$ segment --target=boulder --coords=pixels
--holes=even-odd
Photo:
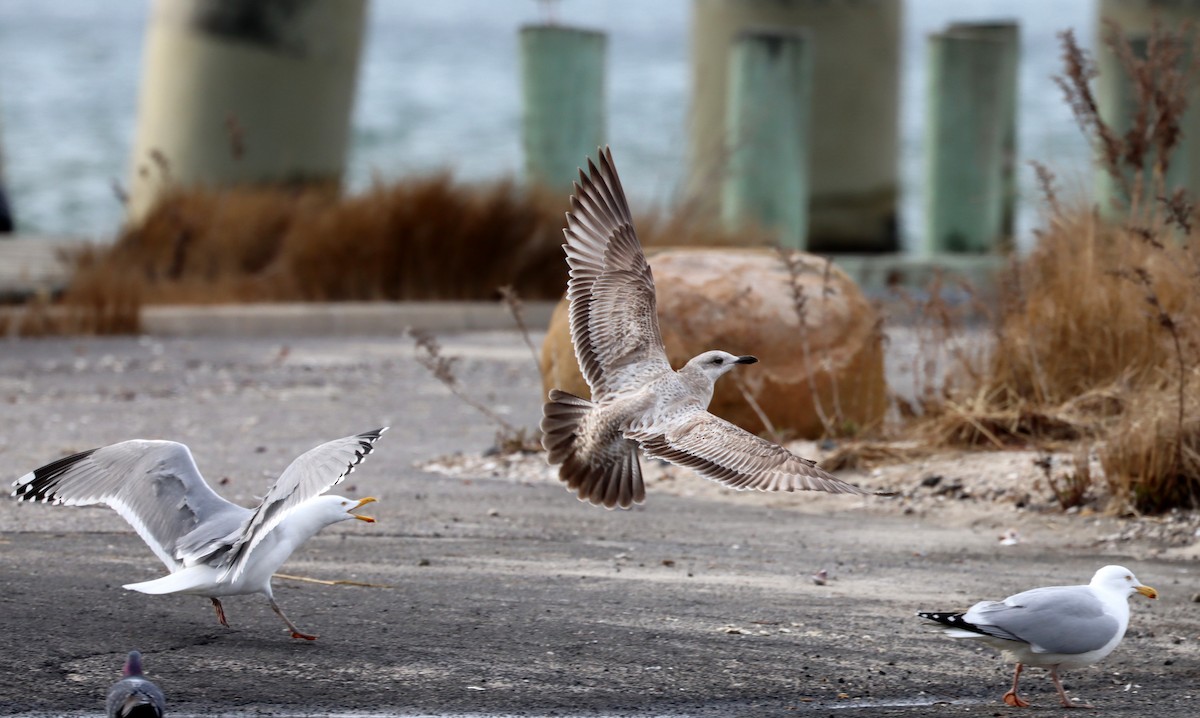
[[[779,431],[793,437],[816,438],[827,435],[852,433],[881,423],[887,406],[882,339],[877,313],[846,273],[813,254],[793,253],[791,271],[778,252],[767,249],[661,249],[648,257],[657,289],[659,323],[668,356],[675,369],[703,350],[714,349],[757,356],[760,363],[739,367],[718,381],[710,411],[756,434],[766,428],[742,391],[743,387]],[[570,342],[566,299],[555,308],[541,354],[543,389],[557,388],[585,397],[589,396]]]

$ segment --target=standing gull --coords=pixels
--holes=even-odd
[[[370,497],[354,500],[322,493],[345,478],[371,451],[386,427],[322,444],[293,460],[254,510],[238,506],[217,495],[202,477],[187,446],[169,441],[133,440],[74,454],[46,465],[14,481],[17,500],[70,505],[108,504],[129,523],[172,573],[156,580],[124,585],[127,589],[149,594],[182,593],[209,597],[221,625],[228,626],[220,597],[262,593],[296,638],[314,640],[316,636],[303,633],[286,617],[272,595],[271,577],[295,549],[328,525],[350,519],[371,522],[375,519],[352,512],[376,499]]]
[[[610,508],[644,502],[645,492],[637,450],[639,445],[648,457],[662,459],[691,469],[730,488],[769,491],[821,490],[829,493],[868,493],[840,480],[780,446],[756,436],[706,411],[717,379],[738,365],[755,363],[758,359],[717,350],[700,353],[678,371],[671,369],[659,331],[653,277],[632,224],[632,218],[609,150],[602,150],[598,167],[589,159],[587,176],[581,169],[564,230],[569,277],[567,290],[570,332],[578,364],[591,390],[591,402],[555,388],[550,391],[541,426],[550,464],[560,465],[559,478],[583,500]]]
[[[1002,696],[1006,705],[1024,708],[1030,704],[1018,695],[1018,682],[1024,665],[1047,667],[1065,708],[1092,708],[1086,704],[1072,703],[1066,695],[1057,672],[1059,668],[1078,668],[1096,663],[1113,651],[1121,641],[1127,629],[1130,613],[1128,598],[1136,592],[1155,600],[1158,591],[1140,583],[1130,570],[1111,564],[1098,570],[1087,585],[1041,587],[1016,594],[1001,601],[984,601],[977,603],[964,613],[942,612],[919,612],[918,616],[942,624],[946,634],[953,637],[980,640],[1002,651],[1008,659],[1016,662],[1012,688]]]
[[[143,677],[141,662],[141,654],[136,650],[129,653],[122,672],[123,678],[111,686],[106,698],[106,712],[108,718],[161,718],[165,713],[165,698],[161,690],[153,683]]]

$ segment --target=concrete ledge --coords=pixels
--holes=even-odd
[[[65,286],[69,273],[69,268],[63,260],[63,253],[82,248],[86,243],[77,237],[39,236],[0,237],[0,301],[22,301],[28,297],[53,294]]]
[[[929,287],[936,274],[941,273],[946,279],[957,278],[967,281],[980,295],[989,295],[997,285],[999,273],[1009,265],[1011,257],[1002,255],[984,255],[942,254],[930,256],[897,254],[893,255],[831,255],[833,263],[850,275],[863,291],[872,296],[884,294],[897,287],[913,290],[923,290]]]
[[[425,329],[446,332],[513,329],[517,325],[507,305],[500,302],[417,302],[270,303],[238,305],[148,306],[143,308],[141,319],[143,334],[163,337],[304,336],[400,335],[410,329]],[[545,331],[556,302],[525,302],[524,319],[532,331]]]

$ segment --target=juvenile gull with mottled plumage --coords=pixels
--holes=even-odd
[[[187,446],[171,441],[133,440],[85,451],[54,461],[16,480],[13,495],[22,501],[38,501],[66,505],[107,504],[127,521],[172,573],[159,579],[124,585],[126,589],[152,594],[182,593],[209,597],[221,625],[229,626],[219,597],[259,593],[265,596],[296,638],[315,640],[295,627],[275,601],[270,583],[272,576],[294,550],[326,526],[349,519],[373,522],[372,518],[352,513],[375,498],[349,499],[322,493],[345,478],[373,449],[384,428],[327,442],[301,455],[288,466],[255,509],[244,508],[222,498],[204,481]]]
[[[601,151],[598,166],[589,159],[587,175],[581,171],[564,232],[569,275],[567,292],[571,338],[581,371],[591,390],[590,401],[556,389],[550,391],[541,426],[550,464],[560,465],[559,478],[582,499],[597,505],[626,508],[644,501],[645,491],[637,450],[639,445],[646,455],[681,465],[730,488],[769,491],[819,490],[834,493],[866,494],[863,490],[842,481],[782,447],[754,435],[708,412],[715,380],[736,366],[757,362],[754,356],[738,356],[718,350],[701,353],[676,372],[670,366],[659,330],[653,277],[632,223],[632,217],[609,150]]]

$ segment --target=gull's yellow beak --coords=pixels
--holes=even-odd
[[[1135,586],[1135,591],[1145,596],[1150,599],[1157,599],[1158,593],[1154,588],[1144,585]]]
[[[352,512],[362,507],[367,504],[372,503],[377,501],[377,499],[373,497],[365,497],[358,500],[357,504],[348,511]],[[351,514],[354,519],[370,523],[374,523],[376,519],[365,515]]]

